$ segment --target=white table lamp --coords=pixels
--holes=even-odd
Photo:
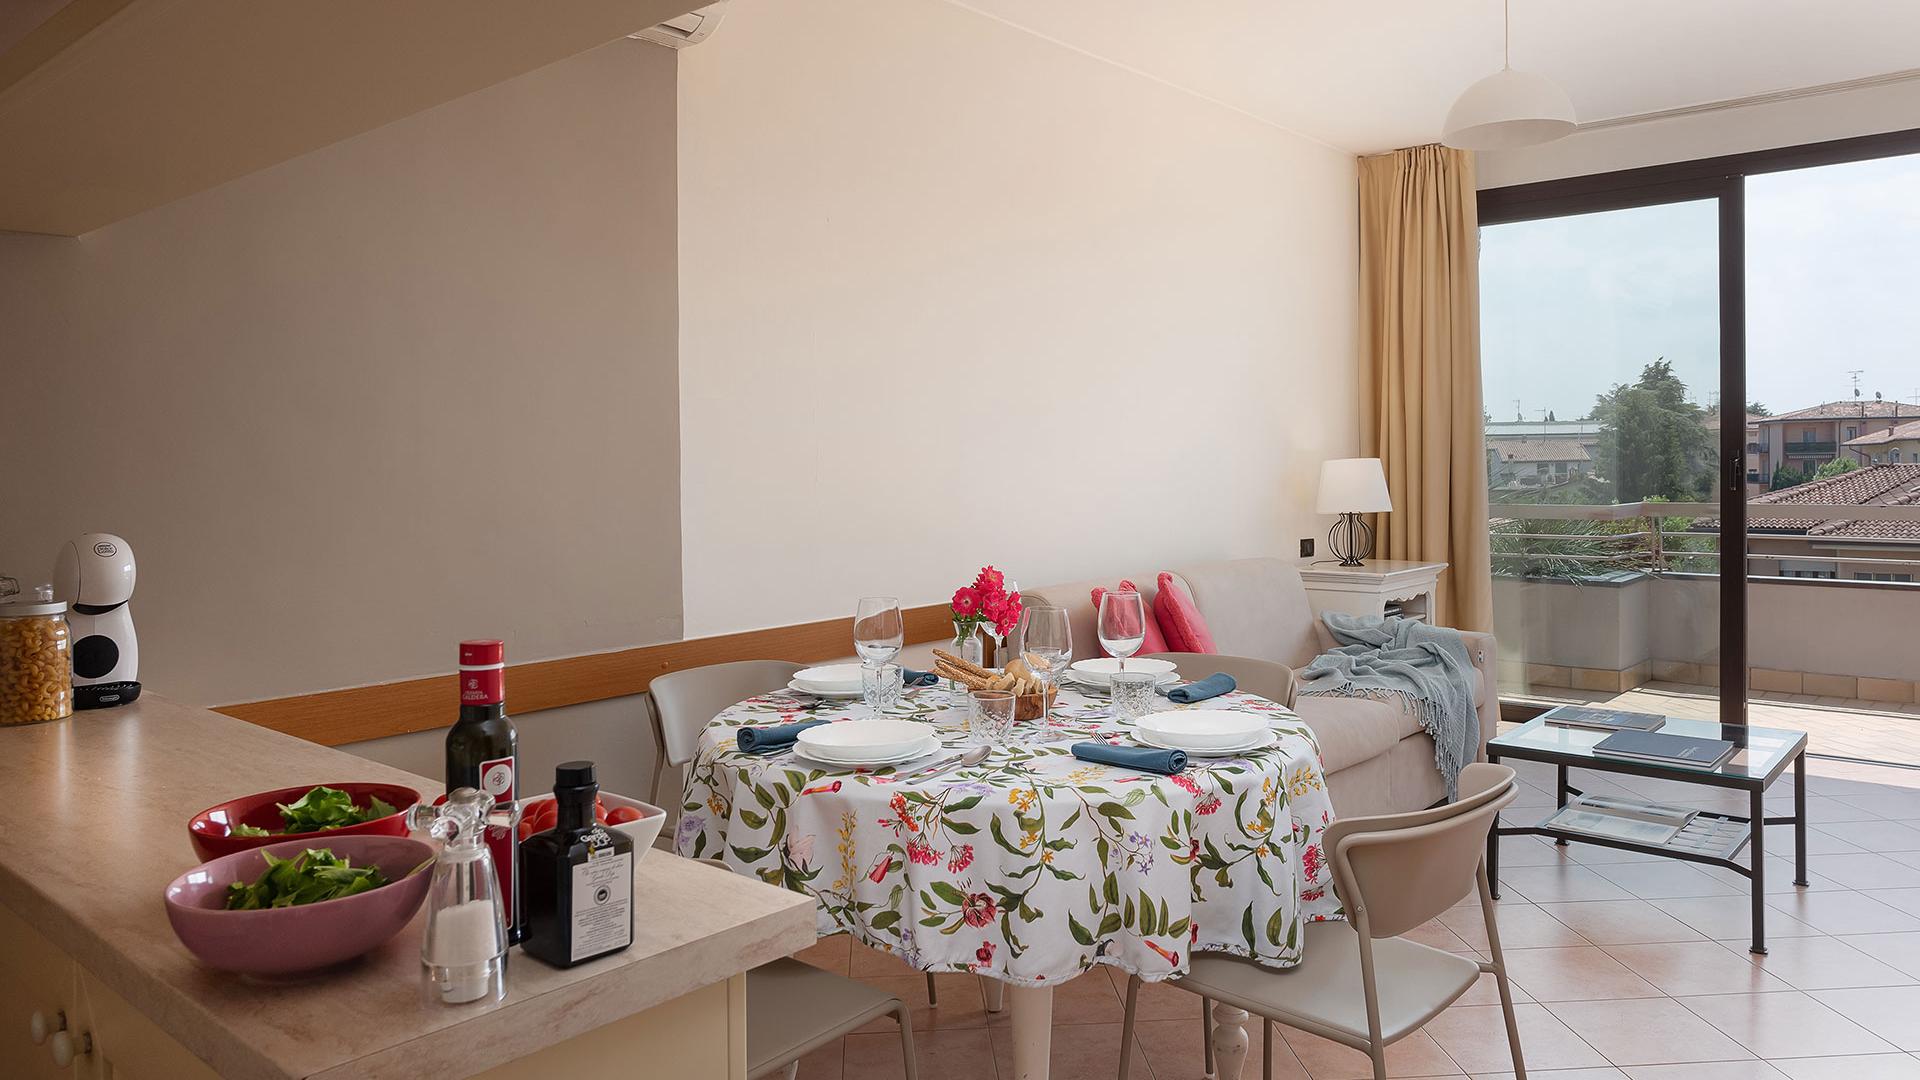
[[[1341,566],[1359,566],[1373,552],[1374,530],[1360,514],[1391,512],[1392,506],[1381,461],[1377,458],[1328,459],[1322,465],[1315,511],[1322,514],[1340,514],[1340,520],[1328,534],[1329,548],[1339,557]]]

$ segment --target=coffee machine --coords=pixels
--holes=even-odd
[[[68,619],[71,628],[74,704],[79,709],[110,707],[132,702],[139,695],[137,642],[129,606],[136,579],[135,561],[125,540],[113,534],[88,533],[68,542],[60,551],[55,564],[56,597],[70,604]]]

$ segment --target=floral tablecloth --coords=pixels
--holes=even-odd
[[[737,750],[735,728],[823,717],[838,719],[873,715],[863,703],[823,703],[783,692],[750,699],[723,712],[706,729],[692,771],[675,848],[689,857],[720,857],[737,870],[815,897],[821,935],[845,931],[926,971],[972,971],[1021,985],[1051,985],[1106,962],[1153,981],[1183,973],[1194,950],[1222,951],[1285,967],[1301,960],[1303,922],[1341,917],[1319,844],[1333,817],[1318,746],[1309,728],[1282,705],[1241,692],[1185,707],[1268,713],[1278,736],[1274,746],[1238,757],[1191,760],[1184,774],[1168,777],[1083,762],[1071,756],[1071,743],[1093,738],[1123,741],[1128,731],[1105,700],[1062,691],[1050,731],[1036,722],[1017,725],[1013,744],[997,749],[983,764],[915,782],[894,783],[891,769],[862,772],[820,769],[790,754],[760,758]],[[977,745],[943,687],[910,691],[887,716],[926,719],[954,749]]]

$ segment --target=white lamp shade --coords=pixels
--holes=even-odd
[[[1381,461],[1375,458],[1335,459],[1323,461],[1315,510],[1321,514],[1389,512],[1392,506]]]
[[[1482,79],[1465,89],[1448,112],[1441,141],[1449,147],[1478,151],[1501,151],[1548,142],[1572,133],[1576,123],[1572,102],[1557,84],[1540,75],[1508,68]]]

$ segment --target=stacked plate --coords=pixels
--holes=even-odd
[[[814,762],[843,767],[876,767],[900,764],[934,753],[942,747],[939,739],[926,724],[902,720],[873,719],[843,721],[810,727],[800,733],[795,748],[796,753]]]
[[[1112,658],[1095,658],[1075,662],[1071,665],[1069,679],[1082,685],[1104,690],[1110,688],[1112,675],[1122,669],[1120,660]],[[1137,658],[1126,660],[1124,670],[1130,673],[1150,673],[1155,675],[1157,684],[1165,686],[1179,681],[1176,665],[1169,661],[1155,659]]]
[[[1248,752],[1271,745],[1276,737],[1267,717],[1258,714],[1220,709],[1187,709],[1150,714],[1137,721],[1135,734],[1140,741],[1156,747],[1184,750],[1192,756],[1224,756]]]
[[[857,664],[838,664],[807,668],[795,673],[788,687],[791,690],[823,698],[856,698],[862,695],[861,667]]]

